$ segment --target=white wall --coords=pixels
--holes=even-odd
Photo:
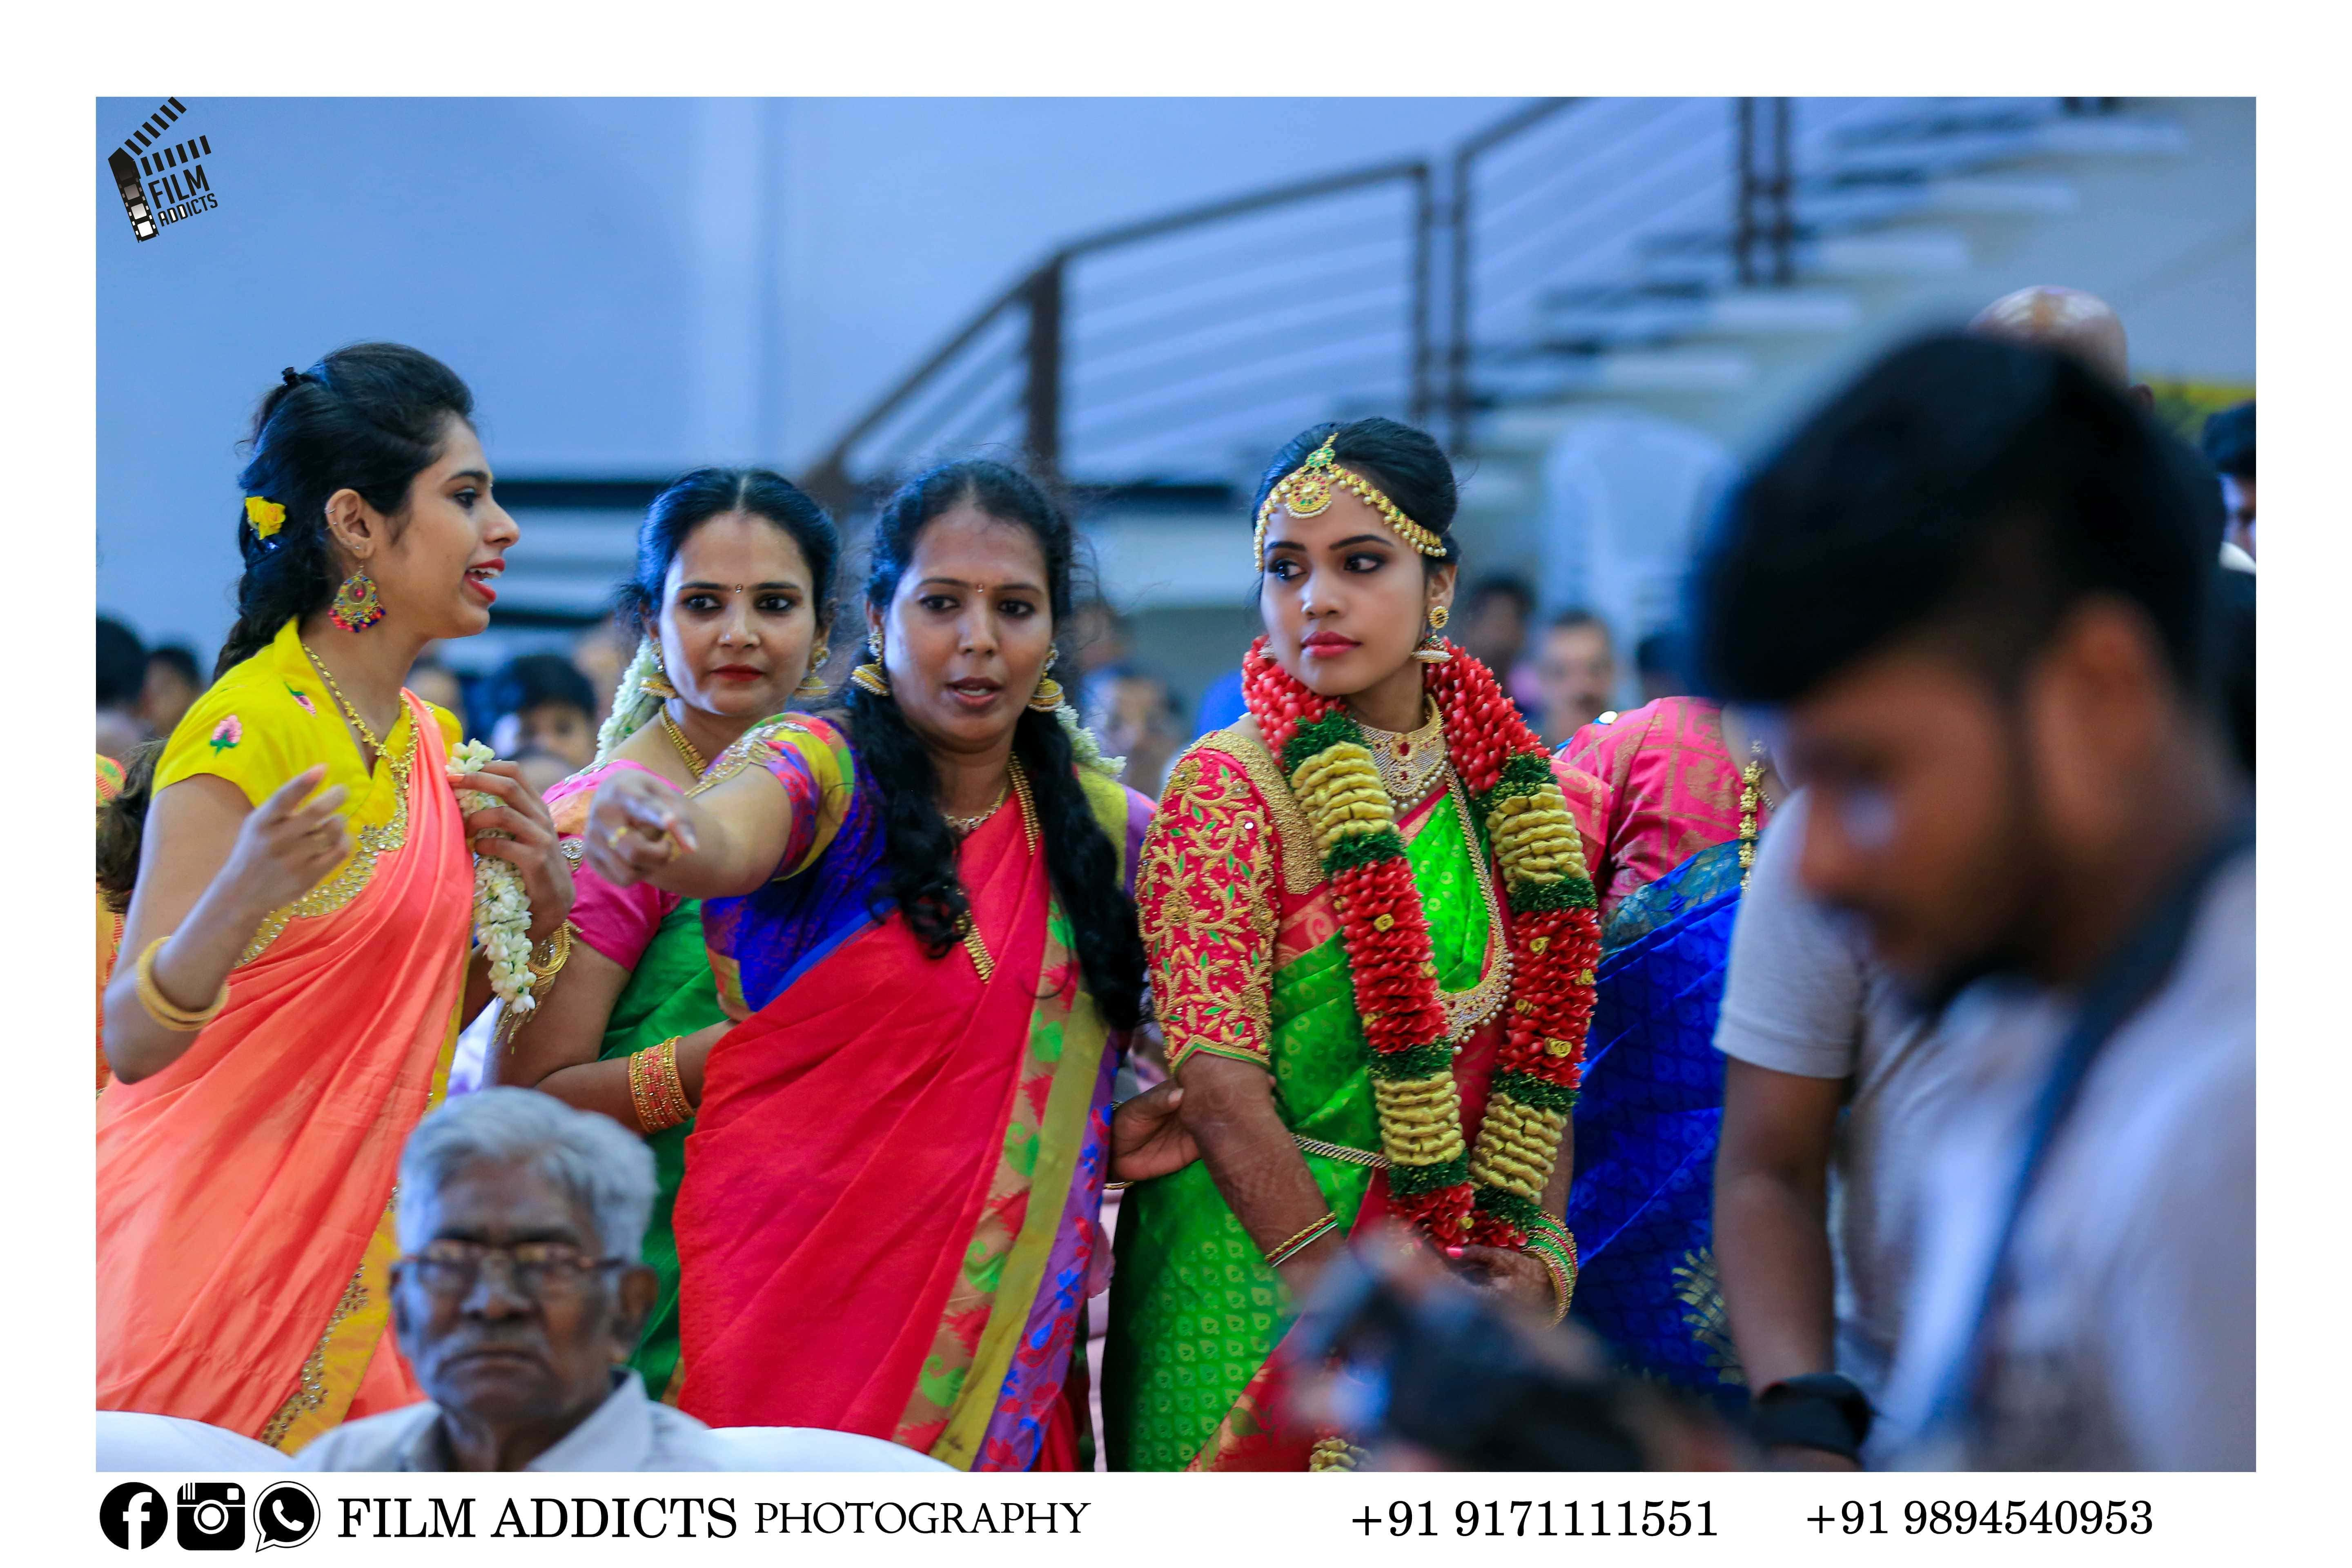
[[[104,155],[155,106],[148,100],[100,100],[92,133],[100,322],[97,506],[99,604],[155,640],[184,638],[208,655],[232,617],[236,453],[253,406],[284,365],[307,365],[332,345],[376,336],[408,342],[443,357],[475,386],[491,460],[506,474],[661,474],[712,460],[763,460],[793,470],[984,299],[1055,243],[1092,228],[1271,183],[1440,147],[1510,105],[1484,100],[394,100],[188,99],[184,130],[211,138],[205,168],[220,205],[135,244],[103,169]]]
[[[149,100],[100,100],[92,129],[100,318],[97,505],[99,603],[155,639],[183,637],[208,654],[230,619],[237,440],[277,370],[362,337],[392,337],[441,354],[476,387],[491,459],[506,474],[664,474],[706,461],[762,460],[795,472],[894,379],[1053,245],[1095,228],[1280,181],[1409,154],[1433,154],[1513,104],[1493,100],[185,100],[220,206],[135,245],[101,166],[104,154],[154,106]],[[2251,100],[2149,100],[2189,123],[2189,157],[2081,171],[2085,200],[2076,220],[1982,226],[1979,265],[1903,302],[1922,309],[1966,309],[2018,282],[2064,280],[2105,293],[2125,312],[2143,373],[2224,381],[2252,379],[2253,112]],[[1834,353],[1694,418],[1734,439],[1779,414]]]

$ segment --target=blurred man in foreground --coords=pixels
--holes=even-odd
[[[652,1400],[625,1362],[656,1293],[656,1275],[637,1260],[656,1191],[654,1163],[643,1142],[613,1121],[528,1089],[491,1088],[459,1097],[426,1117],[410,1136],[399,1171],[396,1231],[404,1254],[394,1266],[392,1311],[399,1345],[430,1400],[328,1431],[298,1454],[296,1468],[319,1470],[630,1471],[714,1470],[725,1468],[700,1421]]]
[[[1544,701],[1539,733],[1551,744],[1559,745],[1613,707],[1619,669],[1609,626],[1589,609],[1572,608],[1552,617],[1543,631],[1534,659],[1535,676]]]
[[[1780,709],[1779,756],[1809,790],[1797,867],[1809,892],[1863,922],[1878,961],[1942,1016],[1942,1047],[1958,1070],[1951,1113],[1924,1142],[1915,1279],[1885,1407],[1912,1464],[1952,1468],[2250,1468],[2253,1459],[2253,872],[2251,805],[2210,705],[2204,676],[2221,511],[2202,464],[2074,355],[1944,335],[1892,353],[1812,417],[1734,494],[1694,575],[1699,675],[1723,699]]]

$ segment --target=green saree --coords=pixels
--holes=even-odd
[[[620,1059],[676,1036],[688,1035],[724,1021],[705,949],[699,901],[687,900],[664,918],[614,1006],[598,1059]],[[679,1359],[678,1316],[679,1268],[672,1219],[673,1204],[684,1172],[686,1141],[696,1124],[690,1120],[645,1139],[656,1164],[656,1195],[642,1250],[642,1260],[656,1273],[660,1291],[630,1360],[654,1397],[664,1397],[671,1385]]]
[[[656,917],[656,910],[670,898],[646,888],[616,890],[583,864],[573,871],[580,896],[572,914],[583,941],[630,971],[608,1016],[597,1059],[614,1060],[726,1021],[710,966],[698,900],[685,900]],[[653,1398],[670,1397],[679,1362],[679,1268],[671,1212],[685,1167],[685,1144],[696,1123],[692,1118],[644,1140],[656,1163],[656,1194],[641,1255],[658,1278],[658,1296],[629,1361]],[[583,831],[595,785],[610,768],[600,764],[565,780],[547,794],[559,835],[576,838]]]
[[[1267,754],[1251,739],[1227,731],[1201,742],[1176,767],[1145,845],[1138,888],[1157,1005],[1173,1064],[1200,1049],[1256,1062],[1272,1071],[1277,1110],[1296,1138],[1358,1152],[1378,1151],[1381,1136],[1346,953],[1309,831]],[[1118,1224],[1102,1392],[1108,1459],[1112,1469],[1292,1468],[1272,1446],[1256,1383],[1294,1314],[1279,1283],[1200,1162],[1127,1193]],[[1456,784],[1399,816],[1450,1014],[1477,1022],[1456,1061],[1466,1129],[1476,1128],[1501,1031],[1496,1017],[1505,995],[1500,920],[1484,839]],[[1367,1163],[1302,1149],[1307,1164],[1344,1231],[1385,1210],[1386,1178]]]

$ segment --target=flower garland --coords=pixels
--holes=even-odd
[[[1075,710],[1066,701],[1055,708],[1054,716],[1070,742],[1076,766],[1097,773],[1116,783],[1122,780],[1127,761],[1126,757],[1108,757],[1102,751],[1098,738],[1092,730],[1082,723]]]
[[[529,968],[530,909],[519,868],[502,858],[477,854],[475,858],[475,935],[488,963],[491,988],[517,1018],[527,1015],[535,1008],[534,976]],[[480,741],[462,741],[450,753],[448,767],[452,778],[478,771],[497,758],[493,750]],[[468,814],[499,804],[494,797],[478,790],[457,791],[461,809]]]
[[[1541,1205],[1579,1089],[1600,952],[1599,911],[1575,825],[1551,772],[1549,752],[1519,718],[1489,670],[1455,647],[1451,660],[1427,667],[1426,686],[1438,705],[1454,764],[1470,791],[1505,877],[1514,969],[1506,1034],[1475,1150],[1465,1146],[1453,1057],[1424,913],[1391,805],[1358,722],[1339,700],[1313,693],[1268,658],[1261,637],[1244,661],[1244,697],[1314,830],[1333,893],[1372,1079],[1394,1209],[1436,1244],[1517,1247],[1558,1227]]]

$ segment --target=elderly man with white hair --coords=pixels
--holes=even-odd
[[[625,1362],[656,1295],[656,1277],[638,1258],[656,1186],[653,1161],[643,1142],[613,1121],[532,1090],[498,1087],[458,1098],[423,1120],[409,1139],[399,1168],[396,1230],[403,1254],[393,1269],[393,1319],[400,1347],[430,1400],[327,1432],[298,1455],[295,1468],[314,1470],[633,1471],[715,1470],[728,1468],[717,1442],[700,1421],[652,1400]]]

